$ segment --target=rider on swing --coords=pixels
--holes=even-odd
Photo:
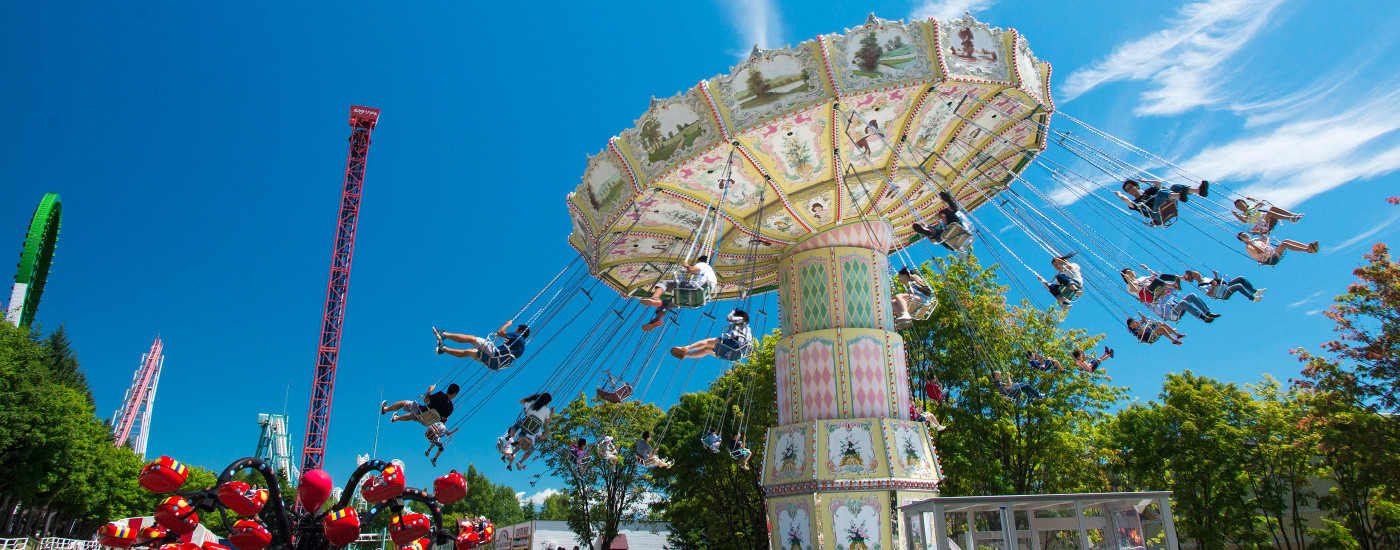
[[[405,410],[404,414],[393,415],[390,422],[410,420],[416,421],[420,420],[420,415],[430,410],[435,411],[438,415],[438,421],[446,421],[455,408],[452,402],[459,392],[459,386],[453,382],[447,387],[446,392],[433,392],[436,386],[432,384],[423,396],[425,402],[419,403],[414,400],[405,400],[390,404],[386,401],[381,402],[381,415],[390,411]]]
[[[1072,252],[1051,259],[1051,264],[1057,272],[1052,281],[1048,282],[1036,275],[1056,300],[1059,306],[1064,310],[1068,310],[1074,301],[1082,292],[1084,281],[1079,264],[1068,260],[1077,253]]]
[[[753,336],[748,325],[749,315],[741,309],[735,309],[728,316],[729,325],[724,332],[721,337],[704,339],[684,347],[672,347],[671,354],[677,358],[697,358],[709,355],[713,355],[723,360],[730,361],[740,361],[744,359],[751,348]]]
[[[932,242],[942,245],[950,250],[956,251],[959,246],[944,239],[944,235],[951,229],[960,228],[965,232],[970,232],[972,225],[969,219],[955,198],[949,193],[945,191],[940,191],[939,196],[948,207],[938,213],[939,223],[932,225],[925,225],[921,223],[912,223],[912,230],[926,237]]]
[[[489,339],[466,334],[447,333],[432,326],[437,341],[436,354],[446,354],[461,358],[471,358],[481,362],[490,370],[496,371],[513,366],[514,361],[519,359],[523,354],[530,331],[527,325],[520,323],[514,332],[506,332],[514,321],[508,321],[497,330],[495,334],[504,340],[499,346]],[[459,350],[443,347],[443,340],[472,344],[475,348]]]
[[[897,274],[898,281],[907,288],[910,292],[897,294],[892,298],[894,318],[897,323],[906,322],[913,322],[914,314],[933,301],[931,286],[927,283],[921,275],[915,273],[907,267],[902,267]]]
[[[708,262],[708,257],[700,254],[693,265],[683,261],[679,263],[686,272],[686,277],[682,279],[672,279],[660,281],[653,289],[651,297],[640,300],[643,305],[656,308],[655,314],[652,320],[642,325],[643,330],[649,331],[658,327],[663,323],[665,314],[676,307],[674,298],[661,298],[665,293],[680,290],[686,290],[697,291],[707,287],[712,288],[719,283],[714,269]]]

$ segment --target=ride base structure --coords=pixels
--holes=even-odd
[[[768,428],[762,477],[774,548],[822,548],[828,540],[852,550],[889,541],[897,548],[901,535],[896,520],[898,506],[936,496],[941,472],[926,424],[908,419],[909,391],[903,338],[895,331],[890,309],[891,283],[887,274],[892,228],[884,221],[856,221],[819,232],[792,247],[780,260],[779,294],[782,299],[781,325],[783,337],[776,350],[778,427]]]

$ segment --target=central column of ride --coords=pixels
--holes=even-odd
[[[768,429],[762,475],[772,548],[786,550],[899,550],[906,536],[917,532],[898,525],[897,506],[935,496],[941,471],[925,425],[909,420],[910,393],[903,340],[893,329],[888,254],[894,233],[884,220],[862,220],[836,225],[792,245],[780,260],[779,288],[783,338],[776,351],[778,426]]]

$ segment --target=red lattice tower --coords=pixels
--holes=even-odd
[[[349,123],[352,129],[338,225],[333,251],[323,320],[303,448],[302,472],[321,468],[328,434],[334,382],[352,259],[358,213],[371,130],[376,124],[380,110],[352,105],[349,116]]]
[[[163,361],[163,343],[157,336],[148,354],[143,355],[141,365],[134,374],[132,384],[125,396],[122,407],[115,414],[113,420],[114,441],[118,447],[127,446],[132,447],[137,454],[144,456],[156,390]]]

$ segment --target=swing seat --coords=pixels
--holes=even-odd
[[[372,477],[364,482],[361,487],[362,496],[370,503],[377,504],[398,496],[405,491],[405,482],[403,474],[397,466],[389,465],[382,470],[382,475]]]
[[[1082,296],[1084,291],[1082,286],[1076,284],[1072,284],[1060,291],[1059,300],[1062,304],[1071,304]]]
[[[97,532],[99,542],[101,545],[115,548],[128,548],[135,542],[137,535],[136,530],[128,526],[122,525],[115,523],[108,523],[99,528]]]
[[[234,523],[230,530],[229,541],[240,550],[263,550],[271,543],[272,537],[265,527],[256,520],[244,519]]]
[[[537,417],[526,415],[521,421],[521,433],[528,434],[540,434],[544,427],[544,422]]]
[[[138,481],[141,486],[155,493],[168,493],[179,489],[187,479],[188,475],[187,467],[182,463],[167,456],[162,456],[147,464],[139,475]]]
[[[441,420],[440,414],[434,409],[429,408],[418,414],[417,419],[423,426],[430,427],[435,423],[440,422]]]
[[[632,396],[634,392],[634,388],[631,384],[625,383],[610,391],[602,387],[597,388],[596,393],[596,397],[598,400],[616,404],[626,400]]]
[[[708,440],[708,436],[703,436],[701,439],[702,447],[711,452],[718,454],[720,451],[720,439],[716,436],[712,441]]]
[[[218,498],[229,510],[240,516],[253,516],[259,513],[269,498],[267,489],[255,488],[246,483],[238,481],[232,481],[222,485],[218,492]]]
[[[333,511],[325,516],[322,521],[327,540],[334,546],[345,546],[355,541],[359,536],[361,529],[359,518],[353,508],[345,508]]]
[[[922,321],[929,319],[938,306],[938,302],[936,298],[931,297],[926,301],[922,300],[920,305],[913,310],[912,315],[916,320]]]
[[[464,476],[457,471],[435,479],[433,486],[435,499],[440,503],[445,505],[453,503],[465,497],[467,493],[467,488]]]
[[[165,499],[161,504],[157,506],[153,514],[154,521],[162,527],[178,535],[183,535],[193,532],[198,525],[198,518],[193,507],[181,496],[172,496]]]
[[[713,285],[707,282],[706,284],[697,289],[693,288],[682,288],[677,283],[677,288],[673,292],[673,302],[675,306],[686,308],[696,308],[704,306],[713,292]]]
[[[1164,201],[1156,211],[1149,210],[1145,212],[1148,218],[1145,222],[1148,227],[1168,227],[1174,223],[1178,216],[1178,202],[1175,198],[1170,200]]]
[[[430,520],[422,513],[410,513],[392,517],[389,529],[391,539],[398,545],[403,545],[427,535],[430,531]]]
[[[722,339],[720,343],[716,345],[714,352],[715,356],[720,359],[725,361],[736,362],[742,361],[750,355],[753,349],[752,342],[745,342],[741,343],[737,346],[730,345],[732,341],[727,339]]]
[[[941,244],[951,250],[959,252],[969,248],[973,239],[973,233],[961,224],[948,224],[941,235]]]

